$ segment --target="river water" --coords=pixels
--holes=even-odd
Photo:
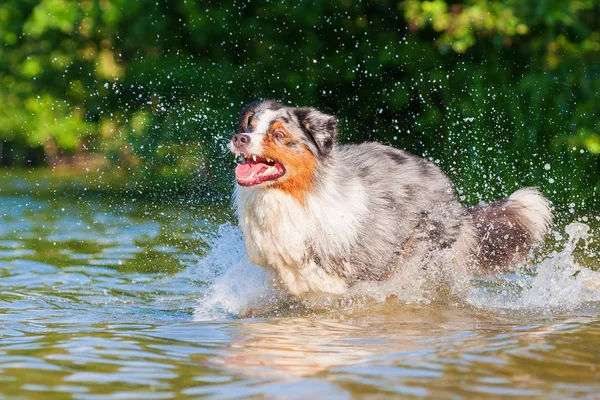
[[[171,203],[116,197],[87,196],[25,190],[0,196],[0,398],[126,398],[155,399],[189,397],[242,398],[368,398],[393,397],[474,398],[600,398],[600,273],[592,271],[600,265],[594,246],[593,216],[557,230],[558,244],[549,247],[547,256],[518,273],[495,279],[473,279],[460,298],[404,298],[382,301],[364,296],[325,308],[312,308],[272,292],[261,270],[246,261],[240,235],[227,207],[193,202]],[[241,318],[249,306],[261,309],[248,318]]]

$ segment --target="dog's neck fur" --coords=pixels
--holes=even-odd
[[[345,166],[331,162],[325,168],[321,168],[313,189],[307,193],[303,203],[293,196],[274,188],[248,188],[238,187],[235,194],[237,210],[240,226],[243,232],[250,261],[261,266],[274,269],[291,294],[298,295],[309,292],[343,293],[347,287],[342,277],[329,273],[319,265],[311,261],[309,253],[318,254],[348,254],[350,247],[359,239],[358,220],[367,215],[366,194],[363,186],[358,179],[352,179]]]

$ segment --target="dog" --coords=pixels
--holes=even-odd
[[[402,150],[377,143],[337,144],[338,126],[336,118],[311,107],[289,107],[272,100],[258,100],[246,106],[241,113],[239,126],[230,143],[230,149],[240,160],[235,169],[236,185],[234,203],[250,261],[269,270],[292,296],[299,297],[344,294],[357,283],[387,280],[408,263],[421,263],[425,269],[435,265],[468,265],[473,271],[487,273],[505,271],[542,240],[550,228],[553,216],[548,200],[535,188],[524,188],[497,202],[472,208],[463,207],[456,199],[452,183],[435,164]]]

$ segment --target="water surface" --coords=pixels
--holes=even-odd
[[[268,287],[260,271],[246,262],[238,231],[230,225],[231,215],[225,207],[209,204],[135,200],[131,198],[28,193],[0,194],[0,398],[170,398],[207,396],[221,398],[364,398],[394,396],[448,398],[600,398],[600,281],[597,274],[579,263],[598,268],[597,256],[590,250],[584,263],[565,242],[528,273],[495,280],[474,280],[463,300],[435,301],[364,301],[328,309],[311,310],[283,299],[281,308],[243,320],[237,311],[268,296]],[[581,253],[585,243],[578,243]]]

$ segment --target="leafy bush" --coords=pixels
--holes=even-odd
[[[430,157],[452,176],[465,203],[496,199],[523,185],[538,185],[560,206],[598,207],[600,156],[600,51],[599,4],[593,1],[515,0],[506,2],[471,0],[452,3],[443,0],[415,1],[244,2],[230,0],[214,3],[186,0],[154,1],[98,0],[5,0],[0,7],[0,35],[6,44],[0,48],[0,140],[29,147],[43,146],[50,163],[59,154],[93,153],[105,160],[103,168],[138,172],[130,176],[132,186],[153,190],[229,190],[232,160],[224,148],[242,105],[259,97],[271,97],[293,105],[314,105],[340,117],[344,141],[379,140]]]

